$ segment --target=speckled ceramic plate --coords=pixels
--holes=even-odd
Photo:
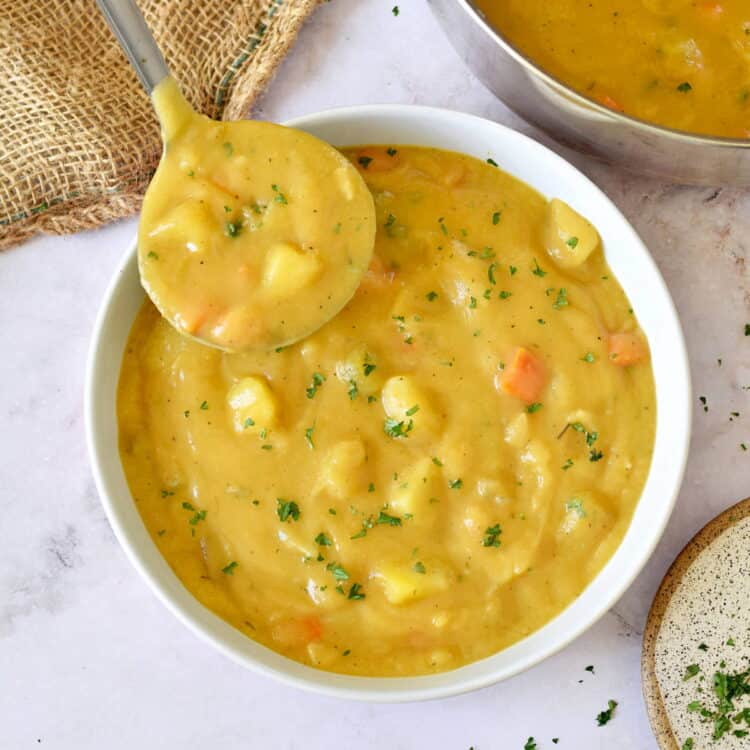
[[[750,497],[720,514],[695,535],[675,560],[662,582],[651,607],[643,638],[642,669],[643,692],[652,728],[661,750],[682,750],[687,740],[692,737],[695,750],[712,746],[718,749],[725,744],[712,741],[713,722],[701,722],[700,712],[687,710],[688,704],[696,700],[705,702],[709,708],[713,703],[712,678],[724,660],[722,671],[730,673],[747,669],[750,652],[750,503]],[[739,741],[735,738],[726,736],[726,746],[735,747]]]

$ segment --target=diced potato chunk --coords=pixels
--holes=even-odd
[[[278,419],[278,410],[277,401],[266,380],[261,376],[249,376],[240,380],[231,387],[227,394],[227,402],[231,411],[233,426],[237,432],[255,434],[264,429],[270,429],[276,426]]]
[[[559,267],[567,269],[574,268],[583,264],[599,244],[599,235],[594,226],[586,219],[564,202],[556,198],[549,201],[544,229],[544,242],[548,253]]]
[[[366,457],[365,445],[358,438],[339,442],[330,449],[323,462],[318,483],[318,489],[326,489],[331,492],[337,497],[344,499],[349,497],[363,482],[363,467]]]
[[[381,395],[382,404],[387,418],[408,424],[412,422],[412,429],[407,433],[411,436],[412,430],[418,434],[422,432],[433,432],[437,426],[437,418],[433,410],[430,399],[421,387],[409,375],[398,375],[388,379],[383,387]]]
[[[373,571],[373,576],[381,585],[388,601],[394,604],[402,604],[424,598],[443,591],[447,589],[451,582],[451,577],[446,569],[442,565],[426,562],[421,566],[413,562],[383,562]]]
[[[289,243],[279,243],[271,248],[266,256],[263,273],[263,286],[274,296],[286,297],[291,295],[308,285],[318,276],[322,268],[321,262],[315,255],[302,252]]]
[[[399,515],[411,514],[417,523],[434,514],[428,512],[435,508],[435,503],[443,490],[439,468],[434,464],[431,458],[425,457],[416,462],[413,466],[399,474],[399,482],[391,492],[389,499],[389,508]]]
[[[218,223],[207,206],[202,202],[194,200],[187,200],[172,208],[157,225],[149,232],[148,237],[158,240],[160,247],[171,247],[185,249],[191,252],[205,253],[211,248],[215,239],[221,232]]]
[[[362,344],[353,349],[345,358],[336,362],[335,369],[337,378],[348,387],[354,382],[359,393],[366,396],[376,393],[382,383],[382,375],[375,362],[374,356],[369,353],[366,347]]]

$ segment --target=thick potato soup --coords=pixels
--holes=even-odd
[[[293,659],[321,669],[359,675],[414,675],[451,669],[490,655],[536,631],[576,598],[613,553],[625,533],[649,471],[656,420],[654,385],[647,344],[627,299],[605,262],[596,229],[562,200],[548,200],[490,163],[444,151],[396,146],[344,150],[369,185],[377,210],[375,257],[354,298],[333,320],[301,342],[264,353],[227,354],[182,337],[147,301],[136,319],[124,357],[118,396],[121,458],[134,499],[151,537],[184,585],[207,607],[253,639]]]

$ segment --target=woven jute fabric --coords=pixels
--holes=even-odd
[[[160,132],[149,100],[92,0],[0,0],[0,250],[40,232],[68,233],[95,226],[136,212],[161,154]],[[236,119],[245,115],[270,78],[317,0],[139,0],[139,5],[164,54],[167,63],[192,105],[216,119]]]

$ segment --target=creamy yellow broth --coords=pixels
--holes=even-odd
[[[654,387],[647,346],[623,292],[604,261],[596,229],[560,201],[546,202],[537,192],[494,167],[460,154],[410,147],[348,149],[361,170],[375,198],[378,224],[375,261],[354,298],[337,317],[303,342],[262,354],[226,354],[180,337],[147,302],[135,321],[123,360],[118,399],[121,458],[132,493],[150,535],[181,581],[203,604],[250,637],[291,658],[327,670],[362,675],[413,675],[450,669],[490,655],[540,628],[578,595],[620,544],[649,470],[655,427]]]
[[[750,3],[746,0],[598,0],[589,3],[578,0],[474,0],[492,24],[540,66],[581,93],[613,109],[674,129],[735,138],[750,138]]]
[[[145,197],[139,229],[138,262],[143,285],[162,314],[182,332],[229,351],[267,349],[303,338],[336,314],[353,295],[372,257],[375,229],[373,199],[355,168],[336,149],[301,131],[258,121],[216,122],[192,111],[172,79],[167,77],[154,91],[153,100],[162,124],[165,152]]]

